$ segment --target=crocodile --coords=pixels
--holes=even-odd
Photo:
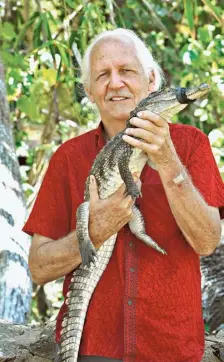
[[[126,123],[126,128],[111,139],[98,154],[94,162],[87,178],[85,187],[84,202],[77,208],[77,221],[76,228],[82,263],[73,273],[70,285],[69,290],[66,296],[67,312],[64,316],[62,324],[62,329],[60,342],[59,361],[72,362],[76,362],[78,358],[79,347],[86,315],[90,299],[109,261],[113,251],[116,240],[117,234],[113,235],[103,243],[100,248],[96,249],[91,241],[88,233],[89,211],[89,202],[90,196],[89,192],[90,176],[93,175],[96,181],[100,198],[104,199],[116,192],[121,185],[125,183],[127,193],[134,199],[140,195],[140,191],[133,178],[134,173],[140,174],[146,163],[155,168],[155,167],[144,152],[137,148],[133,147],[124,141],[122,137],[127,128],[134,127],[130,122],[130,118],[137,116],[138,111],[148,110],[155,113],[168,120],[183,109],[189,104],[200,98],[208,93],[210,89],[209,85],[205,84],[190,89],[186,88],[175,88],[165,89],[151,93],[137,105],[135,109],[130,113],[130,117]],[[166,251],[159,246],[151,237],[146,234],[143,217],[139,209],[134,204],[133,209],[133,219],[128,223],[131,231],[135,236],[162,254],[166,254]]]

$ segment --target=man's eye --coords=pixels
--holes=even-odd
[[[129,69],[123,69],[123,71],[128,72],[133,72],[133,70]]]
[[[104,76],[105,74],[106,76],[106,72],[102,73],[98,76],[98,79]]]

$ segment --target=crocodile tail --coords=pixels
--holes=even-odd
[[[60,344],[60,362],[77,362],[81,338],[84,324],[89,303],[96,286],[108,264],[112,254],[116,240],[117,234],[115,234],[105,241],[101,247],[97,250],[97,261],[95,265],[91,264],[90,268],[82,265],[77,269],[74,272],[66,298],[66,303],[68,306],[68,311],[66,314],[62,323],[62,328]]]

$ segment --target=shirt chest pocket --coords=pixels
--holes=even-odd
[[[160,179],[154,179],[156,180],[152,180],[149,182],[144,182],[141,189],[142,195],[140,199],[139,204],[140,208],[145,215],[146,213],[146,217],[154,218],[155,217],[162,219],[163,219],[164,215],[165,214],[169,214],[170,210],[170,208],[164,188]]]
[[[180,232],[170,208],[166,193],[160,178],[158,174],[148,179],[143,182],[141,190],[142,194],[142,198],[139,199],[139,207],[141,211],[145,221],[146,227],[150,232],[152,236],[155,235],[158,239],[158,235],[159,236],[166,239]]]
[[[160,202],[163,198],[167,199],[163,185],[159,175],[155,170],[151,169],[149,169],[144,178],[142,182],[141,193],[142,191],[142,201],[145,203],[150,202],[159,198]]]

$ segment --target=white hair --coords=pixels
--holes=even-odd
[[[86,51],[82,60],[81,67],[82,76],[81,77],[83,85],[88,88],[90,81],[90,60],[92,51],[99,41],[106,38],[128,39],[132,41],[135,47],[136,51],[136,55],[147,77],[149,77],[150,73],[154,72],[155,82],[155,90],[159,90],[162,86],[165,81],[165,77],[163,72],[161,68],[148,49],[144,43],[133,31],[127,29],[119,28],[117,29],[105,31],[96,36],[88,47]]]

